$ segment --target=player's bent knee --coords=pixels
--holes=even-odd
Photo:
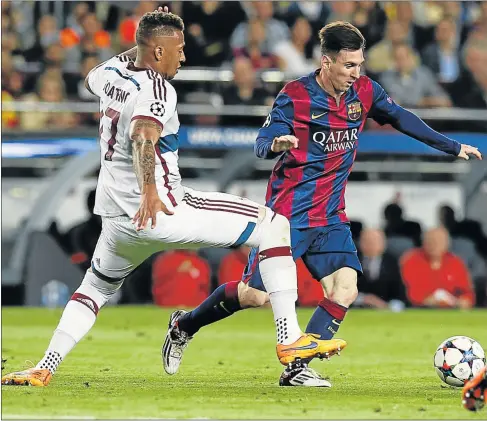
[[[260,307],[264,305],[269,301],[269,297],[267,293],[251,287],[244,282],[240,282],[238,288],[238,295],[240,306],[243,308],[253,308]]]
[[[281,247],[285,246],[290,247],[290,224],[287,218],[270,210],[271,209],[266,208],[267,213],[263,222],[261,242],[259,246],[261,251],[273,248]]]
[[[111,283],[105,281],[96,276],[91,269],[88,269],[82,282],[80,286],[77,290],[78,293],[84,294],[94,300],[97,304],[99,308],[106,304],[115,293],[119,290],[123,283],[123,279],[117,282]]]

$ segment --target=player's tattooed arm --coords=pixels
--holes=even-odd
[[[160,125],[152,120],[144,119],[137,119],[132,123],[130,136],[133,142],[133,167],[136,174],[141,192],[145,191],[147,185],[155,185],[155,150],[154,146],[160,136],[162,129]]]
[[[132,155],[133,153],[133,167],[140,187],[141,195],[141,201],[140,206],[133,219],[137,230],[144,230],[150,218],[152,228],[156,227],[157,215],[158,212],[162,212],[168,215],[172,215],[173,211],[167,208],[161,200],[158,193],[155,178],[155,145],[159,139],[162,131],[162,126],[157,122],[152,119],[146,118],[132,120],[130,128],[130,137],[133,142]]]

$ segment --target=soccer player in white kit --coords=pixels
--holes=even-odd
[[[102,232],[92,259],[92,264],[79,287],[68,302],[45,354],[36,367],[2,376],[2,384],[46,386],[60,363],[93,326],[99,311],[120,287],[125,277],[155,251],[164,249],[206,246],[229,247],[245,244],[260,249],[260,270],[272,305],[278,338],[276,349],[280,362],[285,365],[299,358],[321,357],[334,354],[347,344],[341,340],[322,340],[302,332],[298,324],[295,309],[297,294],[296,268],[290,250],[290,227],[286,218],[249,200],[227,194],[199,192],[182,186],[178,168],[178,135],[177,94],[169,82],[184,61],[184,24],[179,16],[160,10],[142,16],[136,35],[137,46],[103,63],[91,71],[85,81],[86,87],[100,98],[100,125],[101,167],[96,194],[95,213],[102,216]]]

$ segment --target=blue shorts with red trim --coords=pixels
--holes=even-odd
[[[362,272],[362,267],[357,254],[357,250],[351,235],[350,225],[347,223],[338,223],[327,226],[302,229],[291,229],[291,241],[292,253],[294,260],[301,258],[312,275],[318,281],[339,269],[345,267],[350,267],[356,270],[360,275]],[[248,263],[244,271],[242,281],[254,288],[265,291],[259,269],[258,260],[258,248],[253,248],[250,253]]]

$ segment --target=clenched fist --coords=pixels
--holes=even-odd
[[[286,135],[278,137],[277,137],[273,139],[273,142],[271,148],[272,152],[278,153],[279,152],[287,151],[288,150],[297,148],[299,143],[299,139],[292,135]]]

